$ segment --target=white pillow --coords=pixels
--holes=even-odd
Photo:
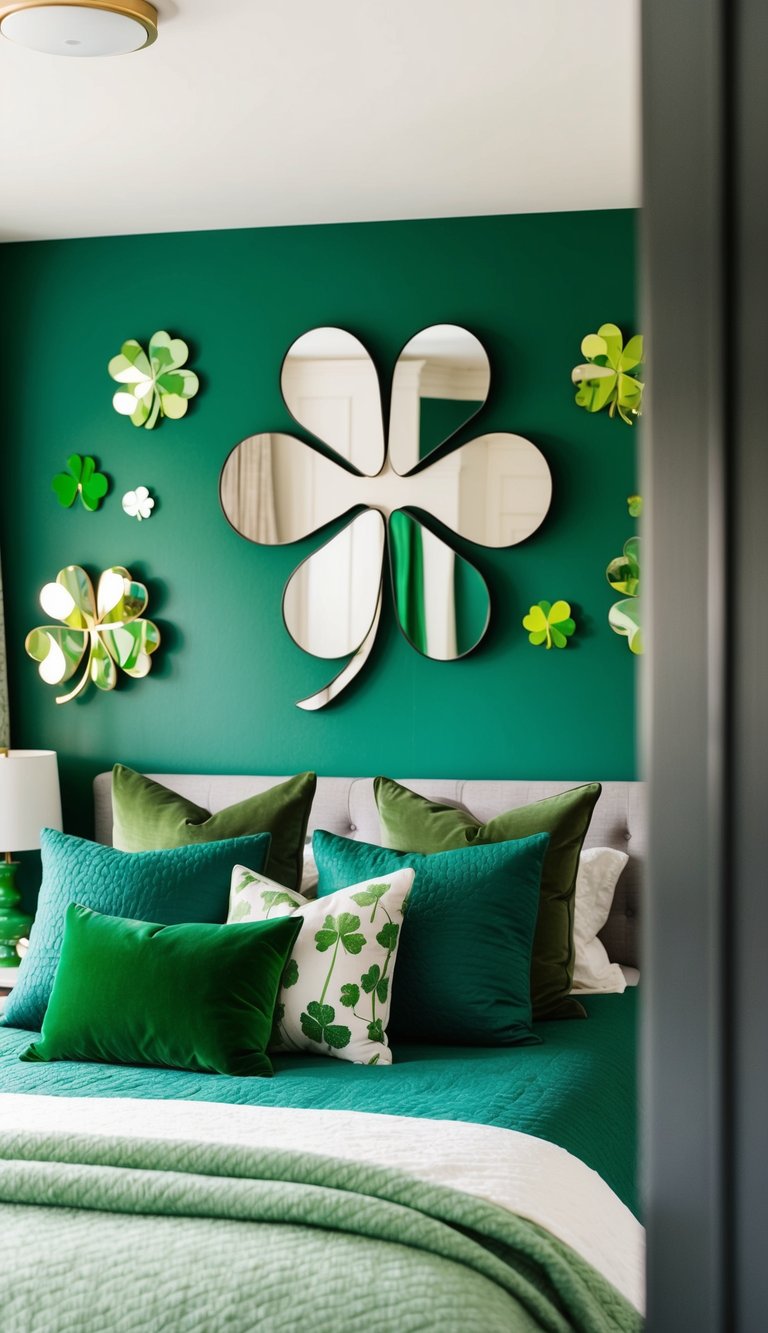
[[[315,860],[311,837],[305,844],[303,852],[303,869],[300,889],[302,894],[307,898],[315,898],[319,878],[319,874]]]
[[[596,937],[607,921],[620,875],[629,858],[625,853],[611,848],[590,848],[581,853],[576,883],[574,917],[575,960],[573,978],[573,991],[624,992],[627,982],[619,965],[611,963],[604,946]]]
[[[241,865],[232,871],[228,923],[263,920],[297,914],[304,922],[284,971],[275,1012],[275,1028],[280,1046],[364,1064],[392,1064],[386,1029],[390,1011],[392,979],[396,961],[405,900],[414,879],[412,868],[399,869],[312,901]]]

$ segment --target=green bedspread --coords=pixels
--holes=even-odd
[[[641,1318],[613,1288],[570,1249],[533,1224],[487,1202],[386,1169],[330,1160],[293,1152],[100,1137],[20,1134],[7,1134],[0,1145],[0,1202],[4,1203],[3,1257],[6,1274],[2,1310],[3,1332],[110,1333],[163,1330],[173,1333],[244,1333],[259,1327],[278,1333],[307,1328],[319,1333],[386,1330],[503,1333],[536,1329],[590,1333],[640,1329]]]
[[[637,1215],[635,1053],[637,993],[632,987],[622,995],[587,997],[588,1021],[552,1022],[538,1026],[543,1045],[502,1049],[397,1046],[392,1067],[364,1067],[314,1056],[285,1056],[274,1059],[277,1077],[249,1079],[91,1064],[27,1064],[17,1058],[34,1036],[21,1030],[0,1027],[0,1091],[68,1096],[131,1097],[364,1111],[478,1123],[519,1130],[556,1143],[595,1169]]]

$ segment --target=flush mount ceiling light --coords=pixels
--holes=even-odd
[[[157,9],[145,0],[77,0],[15,0],[14,4],[0,1],[0,33],[17,44],[48,54],[82,57],[127,54],[151,45],[157,38]]]

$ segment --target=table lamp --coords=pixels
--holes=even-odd
[[[4,859],[0,860],[0,967],[17,967],[20,961],[17,949],[18,941],[30,933],[31,918],[19,910],[21,896],[16,886],[17,863],[11,859],[11,852],[40,848],[40,832],[43,827],[62,829],[60,793],[56,752],[43,750],[9,750],[0,748],[0,852],[5,851]]]

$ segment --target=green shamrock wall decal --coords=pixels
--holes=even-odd
[[[52,487],[62,507],[71,507],[79,493],[83,505],[90,513],[96,510],[107,493],[109,484],[106,476],[97,470],[93,457],[74,454],[67,459],[68,472],[59,473],[53,478]]]
[[[537,646],[543,643],[547,649],[554,647],[562,649],[567,647],[567,640],[575,631],[575,622],[571,616],[571,608],[568,602],[559,600],[552,604],[544,600],[532,606],[522,621],[524,628],[529,631],[529,639],[532,644]]]
[[[640,591],[640,538],[632,537],[625,543],[622,555],[611,561],[606,570],[606,575],[610,586],[623,597],[610,608],[608,617],[609,623],[614,632],[627,638],[630,651],[635,654],[641,654],[643,650]]]
[[[180,419],[186,414],[189,400],[198,393],[199,381],[195,372],[183,368],[189,353],[187,344],[161,330],[153,334],[150,340],[148,354],[136,340],[129,340],[123,343],[119,354],[110,360],[108,366],[109,375],[122,386],[113,396],[113,406],[120,415],[128,416],[135,427],[154,428],[160,418]]]
[[[38,662],[40,676],[48,684],[59,685],[71,679],[85,657],[85,669],[74,688],[56,699],[57,704],[66,703],[80,695],[90,682],[106,692],[117,684],[118,668],[133,678],[142,678],[150,672],[151,657],[160,643],[160,632],[151,621],[142,618],[148,599],[146,586],[132,580],[128,571],[120,566],[107,569],[100,576],[95,597],[93,586],[87,573],[80,566],[69,566],[59,572],[55,582],[46,584],[39,596],[45,613],[62,623],[35,628],[27,635],[25,646],[27,654]]]
[[[628,372],[638,369],[643,360],[643,337],[635,334],[624,347],[622,331],[615,325],[608,323],[601,326],[596,334],[587,334],[581,344],[581,350],[588,363],[576,366],[572,372],[572,382],[578,385],[575,402],[593,414],[608,406],[611,418],[617,413],[626,424],[632,425],[632,417],[641,415],[643,382]]]

